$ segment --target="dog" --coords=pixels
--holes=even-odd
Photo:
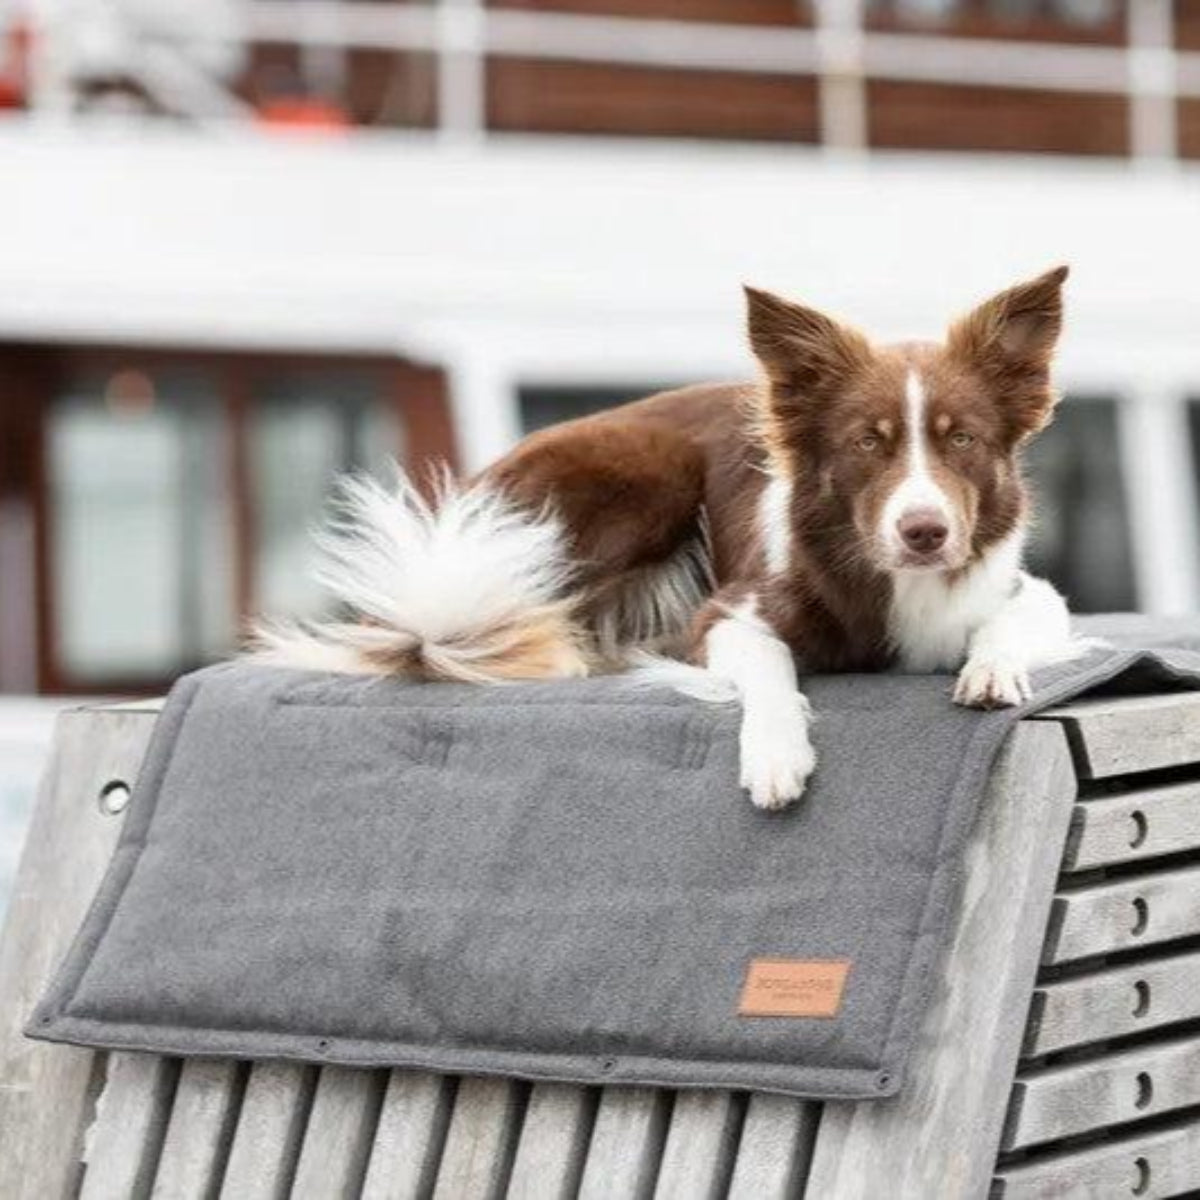
[[[344,621],[266,626],[257,632],[259,659],[292,667],[428,679],[487,682],[580,676],[630,665],[643,652],[669,653],[732,685],[741,701],[741,784],[761,809],[781,809],[800,797],[816,763],[809,733],[811,714],[796,672],[958,671],[954,701],[980,708],[1019,705],[1030,697],[1030,670],[1074,656],[1067,606],[1052,586],[1021,569],[1030,506],[1020,469],[1021,449],[1049,422],[1057,399],[1050,368],[1062,325],[1064,266],[990,298],[951,325],[943,341],[875,345],[857,330],[803,305],[747,287],[749,342],[762,370],[757,383],[689,386],[539,431],[463,487],[444,481],[431,502],[403,477],[393,490],[362,480],[348,484],[346,516],[322,538],[322,581],[350,615]]]

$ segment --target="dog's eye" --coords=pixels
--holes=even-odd
[[[867,433],[858,438],[856,443],[857,448],[865,452],[872,452],[880,446],[882,440],[880,436],[872,433]]]
[[[950,438],[950,442],[955,448],[962,449],[967,448],[974,444],[975,439],[973,435],[965,431],[960,430],[953,433]]]

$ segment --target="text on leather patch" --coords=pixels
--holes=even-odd
[[[750,961],[738,1008],[740,1016],[811,1017],[834,1017],[840,1009],[844,988],[851,964],[849,960],[812,960],[759,958]]]

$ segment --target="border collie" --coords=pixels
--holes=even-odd
[[[431,503],[404,479],[393,491],[363,480],[348,484],[346,518],[323,535],[321,580],[349,614],[345,621],[260,628],[257,655],[278,665],[346,672],[479,682],[570,677],[636,664],[641,651],[665,651],[732,685],[742,704],[741,782],[756,805],[773,810],[798,799],[815,765],[808,705],[798,686],[797,672],[958,670],[955,701],[977,707],[1018,705],[1030,696],[1029,671],[1074,654],[1066,605],[1051,586],[1021,570],[1028,504],[1018,461],[1022,447],[1047,424],[1056,401],[1049,370],[1062,323],[1063,266],[989,299],[950,327],[944,341],[879,345],[826,315],[763,291],[747,289],[749,341],[763,372],[759,383],[685,387],[536,433],[463,488],[445,482]]]

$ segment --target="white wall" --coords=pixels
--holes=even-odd
[[[1179,553],[1198,536],[1183,447],[1183,395],[1200,391],[1200,172],[1183,168],[1138,171],[1123,163],[876,155],[847,161],[801,149],[493,138],[477,148],[450,150],[425,138],[363,134],[326,142],[240,130],[223,137],[147,128],[83,131],[0,124],[0,336],[314,346],[391,350],[448,364],[471,466],[487,461],[517,434],[512,381],[594,382],[741,375],[750,369],[741,334],[741,280],[808,298],[884,335],[934,334],[954,311],[1019,277],[1067,260],[1074,266],[1061,379],[1070,388],[1123,394],[1129,405],[1128,469],[1151,482],[1134,497],[1135,538],[1147,605],[1162,612],[1196,607],[1200,594],[1193,554]]]

